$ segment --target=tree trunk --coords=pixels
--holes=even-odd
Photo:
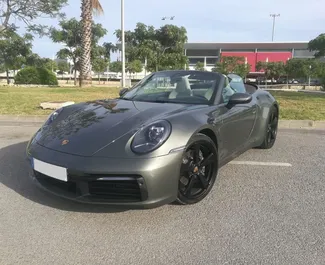
[[[74,86],[78,85],[77,84],[77,73],[75,68],[74,70]]]
[[[9,75],[9,71],[10,70],[6,69],[6,73],[7,83],[9,86],[10,82]]]
[[[6,30],[7,30],[11,13],[10,8],[11,10],[10,2],[8,1],[6,1],[7,5],[6,12],[3,14],[5,14],[5,18],[2,24],[0,24],[0,33],[5,31]]]
[[[81,13],[82,21],[82,48],[80,76],[80,86],[88,86],[90,85],[92,80],[91,67],[91,48],[92,26],[92,1],[90,0],[82,0],[81,11],[82,9],[82,15]]]

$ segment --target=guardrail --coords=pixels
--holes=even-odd
[[[259,85],[260,90],[261,89],[274,90],[278,89],[285,90],[322,90],[322,88],[321,86],[305,84],[274,84],[272,85]]]

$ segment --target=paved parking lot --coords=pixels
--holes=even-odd
[[[269,151],[259,150],[251,150],[223,168],[211,194],[199,204],[191,206],[168,205],[150,210],[119,211],[103,206],[91,206],[74,203],[44,193],[33,186],[27,175],[27,166],[24,160],[24,151],[26,144],[36,127],[8,127],[2,126],[0,133],[0,264],[57,264],[187,264],[269,264],[325,264],[325,132],[280,130],[275,148]]]

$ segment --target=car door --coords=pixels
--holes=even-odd
[[[221,98],[221,102],[218,107],[218,116],[221,121],[221,125],[219,127],[219,137],[222,142],[221,159],[226,159],[231,156],[241,152],[248,146],[250,145],[250,140],[251,133],[255,123],[256,115],[256,107],[257,109],[256,101],[254,97],[251,102],[244,104],[238,104],[230,107],[227,105],[230,98],[233,94],[246,92],[245,88],[244,83],[240,81],[241,79],[239,76],[236,81],[234,78],[228,78],[225,83],[222,93]]]

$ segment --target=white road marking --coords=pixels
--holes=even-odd
[[[243,165],[248,165],[265,166],[278,166],[287,167],[291,167],[293,166],[289,163],[270,162],[264,162],[248,161],[232,161],[228,163],[230,164]]]

